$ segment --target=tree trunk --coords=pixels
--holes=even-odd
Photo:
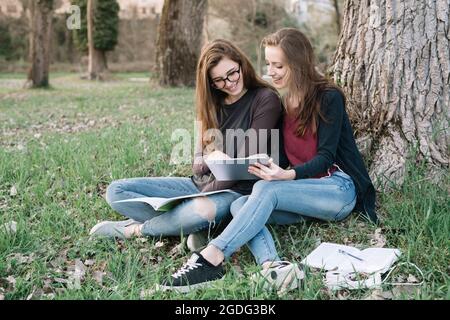
[[[28,74],[27,86],[32,87],[49,87],[49,64],[50,54],[51,32],[52,22],[53,0],[40,0],[38,1],[31,1],[30,6],[31,31],[30,36],[30,51],[31,67]]]
[[[414,155],[416,160],[424,160],[434,168],[448,168],[449,164],[450,76],[450,35],[449,18],[450,12],[448,0],[423,1],[407,0],[382,0],[372,1],[346,0],[343,27],[332,70],[336,82],[344,88],[348,101],[347,106],[358,140],[361,144],[360,149],[368,161],[371,177],[383,185],[388,181],[401,182],[405,172],[405,163],[409,155]]]
[[[341,16],[339,6],[338,0],[334,0],[333,4],[335,9],[335,16],[337,29],[338,35],[340,34],[341,30]]]
[[[94,17],[96,5],[95,4],[96,0],[88,0],[87,9],[88,43],[89,56],[88,69],[88,78],[91,80],[98,80],[102,79],[102,75],[106,72],[107,65],[106,64],[106,57],[105,52],[98,50],[94,47],[94,37],[93,37],[95,25],[94,24]]]
[[[203,39],[204,19],[207,7],[207,0],[165,0],[158,30],[156,62],[159,77],[159,81],[162,86],[195,86],[196,67],[197,62]]]

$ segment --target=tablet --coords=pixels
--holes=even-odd
[[[250,165],[258,162],[264,165],[268,165],[269,157],[268,155],[256,155],[245,158],[235,158],[215,160],[207,160],[205,161],[208,166],[210,170],[214,175],[217,181],[247,180],[259,180],[260,178],[248,172],[248,168]]]

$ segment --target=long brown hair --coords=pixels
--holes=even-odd
[[[223,92],[213,87],[209,74],[210,70],[214,67],[225,57],[239,64],[241,68],[241,76],[243,79],[244,88],[251,89],[259,87],[266,87],[271,88],[275,91],[271,86],[257,75],[250,61],[245,54],[237,47],[228,40],[218,39],[204,45],[197,65],[196,82],[196,107],[197,119],[202,125],[200,132],[202,139],[202,148],[208,143],[210,139],[204,136],[205,131],[209,129],[218,129],[219,126],[217,116],[220,107],[220,103],[227,95]]]
[[[311,43],[305,35],[299,30],[292,28],[283,28],[274,33],[267,36],[262,40],[262,47],[275,46],[281,48],[286,58],[286,63],[288,67],[287,77],[288,85],[288,92],[285,102],[285,107],[287,112],[287,101],[298,101],[299,105],[295,109],[295,113],[297,125],[296,136],[303,136],[309,127],[314,135],[317,131],[319,117],[327,122],[321,111],[321,100],[324,92],[331,89],[335,89],[339,90],[344,98],[345,97],[341,89],[323,75],[318,72],[315,67],[316,60]]]

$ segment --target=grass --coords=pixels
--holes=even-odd
[[[114,179],[139,176],[186,176],[190,174],[190,165],[169,165],[172,147],[171,134],[174,129],[183,128],[193,132],[193,89],[162,89],[145,81],[134,81],[130,78],[147,78],[147,74],[118,74],[115,81],[105,83],[81,81],[74,74],[62,73],[51,78],[52,88],[47,90],[21,90],[22,76],[13,74],[0,75],[0,226],[13,221],[17,222],[17,231],[12,233],[0,227],[0,297],[7,299],[139,299],[144,291],[147,299],[360,299],[370,295],[369,291],[346,291],[330,292],[323,286],[321,274],[310,272],[299,289],[283,296],[253,288],[249,281],[249,275],[258,270],[247,248],[242,248],[226,265],[228,272],[223,285],[185,295],[150,291],[155,283],[172,272],[184,262],[189,254],[184,246],[178,246],[181,238],[137,239],[126,241],[89,241],[88,230],[100,220],[122,218],[111,210],[103,198],[106,186]],[[393,299],[449,299],[449,233],[449,175],[442,176],[439,185],[426,179],[426,168],[411,164],[404,185],[389,193],[379,195],[379,211],[384,221],[381,228],[387,247],[399,247],[404,253],[401,260],[415,263],[424,271],[425,283],[416,291],[396,290]],[[335,224],[308,222],[290,226],[279,226],[272,229],[280,253],[288,259],[299,261],[322,240],[367,248],[377,228],[361,218],[353,216],[344,222]],[[397,269],[393,277],[419,275],[406,267]]]

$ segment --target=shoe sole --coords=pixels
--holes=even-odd
[[[120,221],[103,221],[94,226],[90,231],[89,234],[92,237],[107,238],[112,239],[116,238],[125,240],[126,239],[125,235],[119,236],[117,235],[113,236],[101,234],[100,235],[96,235],[95,232],[105,225],[112,223],[122,222]],[[128,222],[130,219],[126,220],[124,220],[122,221],[124,222]],[[134,224],[132,223],[128,224],[130,225]],[[124,227],[128,226],[129,225],[125,225]]]
[[[182,286],[173,286],[159,285],[157,286],[157,290],[164,291],[174,291],[180,293],[187,293],[194,290],[198,289],[202,289],[211,287],[215,284],[224,279],[224,277],[221,278],[216,280],[196,284],[192,285]]]
[[[101,222],[96,225],[90,230],[89,235],[93,235],[97,230],[106,224],[113,222],[111,221],[105,221]]]

